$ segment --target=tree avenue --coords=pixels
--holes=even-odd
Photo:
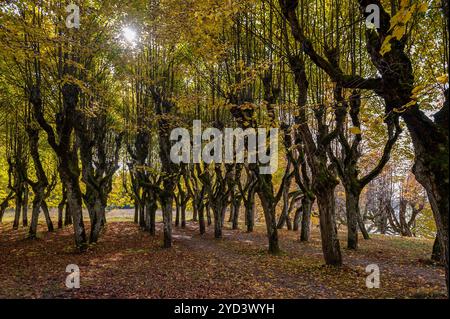
[[[321,262],[335,269],[358,266],[366,248],[378,246],[379,240],[396,250],[397,240],[414,238],[428,242],[426,257],[436,277],[443,270],[448,294],[449,141],[448,136],[449,91],[448,76],[449,54],[449,1],[399,0],[190,0],[72,1],[22,0],[0,3],[0,235],[26,236],[34,246],[48,233],[70,231],[77,254],[99,249],[117,223],[126,223],[115,215],[119,213],[144,235],[160,239],[163,248],[188,245],[189,237],[205,241],[199,249],[210,249],[209,235],[220,248],[234,234],[245,234],[246,246],[263,233],[265,251],[282,261],[292,244],[306,254],[317,242],[321,250]]]

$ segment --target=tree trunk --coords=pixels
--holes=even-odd
[[[286,184],[283,189],[282,197],[282,201],[283,205],[281,214],[277,225],[277,229],[282,229],[286,223],[287,225],[288,230],[292,230],[292,224],[290,220],[289,219],[289,183],[286,183]]]
[[[192,221],[198,221],[198,213],[196,209],[194,209],[193,212],[193,216]]]
[[[198,216],[198,208],[199,210],[198,206],[199,207],[198,201],[199,200],[195,199],[193,201],[193,216],[196,215],[194,216]],[[191,220],[194,221],[194,219]]]
[[[237,199],[233,206],[233,212],[232,229],[234,230],[238,230],[239,228],[239,215],[241,204],[241,199]]]
[[[176,211],[175,226],[178,227],[180,226],[180,213],[181,213],[180,209],[180,205],[178,200],[175,200]]]
[[[134,207],[134,223],[138,224],[139,220],[139,205],[137,200],[135,200]]]
[[[103,223],[105,216],[105,206],[99,198],[96,198],[95,203],[93,209],[93,215],[91,220],[91,224],[90,239],[89,238],[90,243],[97,243],[99,238],[100,233],[103,227]]]
[[[357,249],[358,245],[358,217],[356,217],[360,214],[359,207],[359,197],[361,193],[346,189],[345,196],[346,194],[346,206],[347,228],[347,249]]]
[[[211,210],[210,205],[208,202],[205,206],[206,209],[207,221],[208,226],[211,226],[212,225]]]
[[[300,207],[299,206],[296,210],[294,217],[293,224],[293,229],[294,231],[298,231],[299,230],[299,226],[302,215],[302,208]]]
[[[337,234],[337,229],[335,219],[335,201],[334,188],[330,189],[325,189],[320,192],[316,192],[317,201],[319,208],[320,225],[322,244],[322,248],[326,264],[340,266],[342,263],[342,259],[339,241]]]
[[[254,212],[255,210],[255,193],[254,188],[251,190],[249,190],[248,196],[245,200],[244,198],[245,216],[245,220],[247,228],[247,232],[253,232],[254,228],[255,216]]]
[[[198,210],[199,226],[200,233],[201,235],[205,234],[206,230],[205,223],[204,212],[204,208],[205,208],[203,204],[201,204]]]
[[[106,212],[107,200],[108,192],[105,185],[96,187],[89,182],[90,178],[94,179],[93,175],[94,173],[89,171],[91,166],[90,159],[91,155],[88,156],[85,149],[83,152],[82,164],[83,162],[83,178],[86,182],[86,189],[84,197],[84,202],[88,210],[90,219],[90,227],[89,243],[97,243],[101,232],[103,227],[106,223]],[[100,186],[101,184],[99,181],[98,183]]]
[[[39,216],[43,197],[43,192],[39,193],[35,193],[33,201],[31,222],[29,232],[29,238],[34,240],[37,236],[37,232]]]
[[[0,224],[2,223],[3,217],[5,212],[8,207],[10,199],[12,199],[13,195],[13,194],[12,190],[0,205]]]
[[[19,228],[19,224],[21,211],[22,202],[21,193],[19,190],[17,193],[16,191],[15,204],[15,215],[13,225],[13,229],[16,230]]]
[[[140,200],[139,202],[139,226],[140,228],[145,229],[146,225],[145,218],[145,206]],[[144,201],[145,199],[145,198],[141,200]]]
[[[223,209],[220,204],[215,203],[212,208],[213,209],[214,221],[214,235],[216,239],[222,238],[222,223],[223,219],[222,217]]]
[[[262,204],[265,217],[266,227],[267,231],[267,235],[269,242],[269,252],[272,254],[276,254],[280,252],[278,241],[278,235],[276,222],[275,211],[275,207],[271,201],[266,199],[265,197],[260,195],[260,199]]]
[[[60,203],[58,205],[58,229],[62,229],[63,227],[63,213],[65,205],[66,200],[65,195],[62,196],[64,196]]]
[[[28,225],[28,209],[29,193],[29,189],[27,185],[25,185],[24,188],[24,193],[22,211],[22,217],[23,227],[27,227]]]
[[[360,214],[357,215],[358,222],[358,226],[363,236],[364,240],[369,240],[370,238],[370,236],[367,230],[363,220]]]
[[[259,175],[258,178],[259,180],[257,188],[257,192],[262,205],[264,214],[267,232],[269,243],[269,252],[272,254],[277,254],[280,252],[278,240],[278,235],[276,219],[276,201],[273,188],[272,175]]]
[[[292,221],[289,214],[288,213],[286,221],[287,228],[290,232],[291,231],[293,230]]]
[[[247,232],[251,233],[254,229],[255,215],[254,213],[255,209],[255,203],[254,198],[252,195],[252,199],[245,203],[246,220],[247,228]]]
[[[181,227],[184,229],[186,226],[186,203],[183,203],[181,207]]]
[[[227,206],[226,201],[227,201],[225,198],[225,203],[222,204],[221,207],[222,205],[221,214],[221,227],[222,225],[222,228],[225,223],[225,217],[227,210]]]
[[[437,234],[434,242],[432,251],[431,260],[437,262],[441,263],[445,260],[443,260],[442,249],[439,238],[440,238],[439,234]]]
[[[168,248],[172,247],[172,228],[173,214],[172,210],[173,204],[173,190],[174,186],[171,180],[164,180],[164,191],[161,197],[161,202],[163,218],[164,240],[163,248]]]
[[[229,218],[228,219],[228,223],[232,223],[233,221],[234,216],[233,218],[235,212],[234,209],[234,202],[232,202],[230,210]]]
[[[47,228],[49,232],[53,232],[54,231],[54,227],[51,219],[49,209],[47,204],[45,200],[42,200],[41,206],[43,211],[46,222]]]
[[[156,202],[153,202],[150,207],[150,230],[149,230],[151,235],[154,236],[156,235],[156,218],[157,206]]]
[[[378,230],[381,234],[385,235],[387,231],[388,227],[388,216],[389,212],[388,212],[386,207],[381,202],[379,206],[379,207],[383,207],[381,209],[379,221],[378,226]]]
[[[67,226],[72,225],[73,221],[72,220],[72,216],[69,205],[68,205],[66,201],[65,211],[64,224],[64,226]]]
[[[408,112],[403,116],[410,132],[415,151],[415,163],[413,167],[413,172],[417,180],[426,190],[433,213],[436,224],[441,246],[441,252],[443,257],[447,287],[448,291],[448,282],[449,278],[448,271],[449,256],[448,241],[449,198],[448,145],[448,138],[444,141],[440,143],[436,135],[436,140],[431,129],[428,131],[426,125],[420,125],[420,116],[413,116]]]
[[[304,242],[308,242],[310,240],[311,226],[311,218],[312,200],[305,196],[302,200],[302,220],[301,224],[300,241]]]
[[[60,168],[61,172],[62,179],[65,187],[67,191],[67,206],[68,206],[73,224],[75,243],[76,246],[79,251],[83,251],[87,249],[87,241],[83,218],[82,205],[82,195],[80,189],[79,183],[78,176],[73,176],[64,169]]]
[[[158,207],[155,196],[148,196],[146,200],[145,207],[147,219],[147,230],[149,231],[150,235],[155,236],[156,234],[156,214]]]
[[[86,187],[86,193],[90,195],[86,195],[85,193],[84,202],[85,206],[86,206],[91,224],[93,224],[93,221],[96,219],[95,214],[95,200],[93,196],[92,192],[88,191],[89,187]],[[86,200],[86,197],[89,196],[90,198]]]

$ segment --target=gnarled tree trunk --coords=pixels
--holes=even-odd
[[[341,256],[339,240],[337,234],[337,229],[335,219],[335,201],[334,188],[324,188],[315,192],[320,213],[319,213],[322,244],[322,248],[326,264],[331,265],[342,265],[342,256]]]
[[[311,226],[311,213],[313,201],[307,196],[305,196],[302,200],[302,207],[301,205],[302,215],[301,228],[300,237],[300,241],[304,242],[308,242],[310,240]]]

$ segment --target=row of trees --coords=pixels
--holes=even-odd
[[[88,241],[83,218],[83,205],[88,209],[90,223],[89,242],[96,242],[106,222],[105,212],[118,168],[124,172],[123,188],[134,200],[136,223],[154,235],[157,209],[161,207],[164,227],[164,248],[172,245],[173,208],[176,207],[175,224],[184,227],[189,203],[202,235],[207,224],[214,224],[214,236],[220,239],[228,207],[233,228],[238,228],[240,209],[243,205],[247,231],[253,231],[255,221],[255,202],[260,203],[266,227],[270,253],[279,253],[278,229],[284,226],[300,230],[300,240],[309,241],[312,207],[317,204],[324,259],[328,265],[342,264],[341,247],[337,231],[338,214],[337,187],[343,187],[348,249],[357,249],[359,230],[367,240],[370,234],[359,204],[365,186],[380,187],[375,181],[388,163],[396,143],[400,144],[399,159],[410,138],[414,154],[413,174],[425,190],[434,215],[441,252],[448,273],[448,79],[442,75],[448,66],[448,3],[430,6],[420,1],[280,0],[214,1],[138,0],[123,4],[106,1],[75,1],[81,8],[81,28],[66,28],[64,1],[24,1],[1,5],[0,49],[2,53],[0,85],[5,147],[8,161],[9,193],[4,202],[15,199],[16,221],[27,206],[28,186],[33,192],[30,237],[36,236],[37,220],[42,209],[52,229],[46,201],[58,184],[63,185],[58,224],[63,225],[63,210],[66,205],[66,224],[72,223],[77,249],[86,250]],[[280,169],[276,175],[261,174],[259,163],[197,163],[176,165],[171,160],[171,131],[178,127],[190,128],[194,120],[201,120],[204,127],[248,129],[262,127],[280,129]],[[395,232],[407,235],[422,207],[415,196],[402,198],[397,210],[383,202],[385,214],[366,206],[380,226],[380,232],[387,232],[387,222]],[[368,4],[376,4],[380,14],[380,28],[374,28],[366,23]],[[122,37],[124,27],[134,28],[139,38]],[[270,143],[268,137],[257,142],[261,148]],[[277,216],[277,203],[282,203],[281,215]],[[423,35],[432,25],[433,31]],[[427,115],[433,113],[434,121]]]

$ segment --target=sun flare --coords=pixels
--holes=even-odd
[[[131,44],[135,44],[137,39],[137,34],[135,30],[133,28],[129,27],[124,27],[122,31],[123,36],[126,41]]]

